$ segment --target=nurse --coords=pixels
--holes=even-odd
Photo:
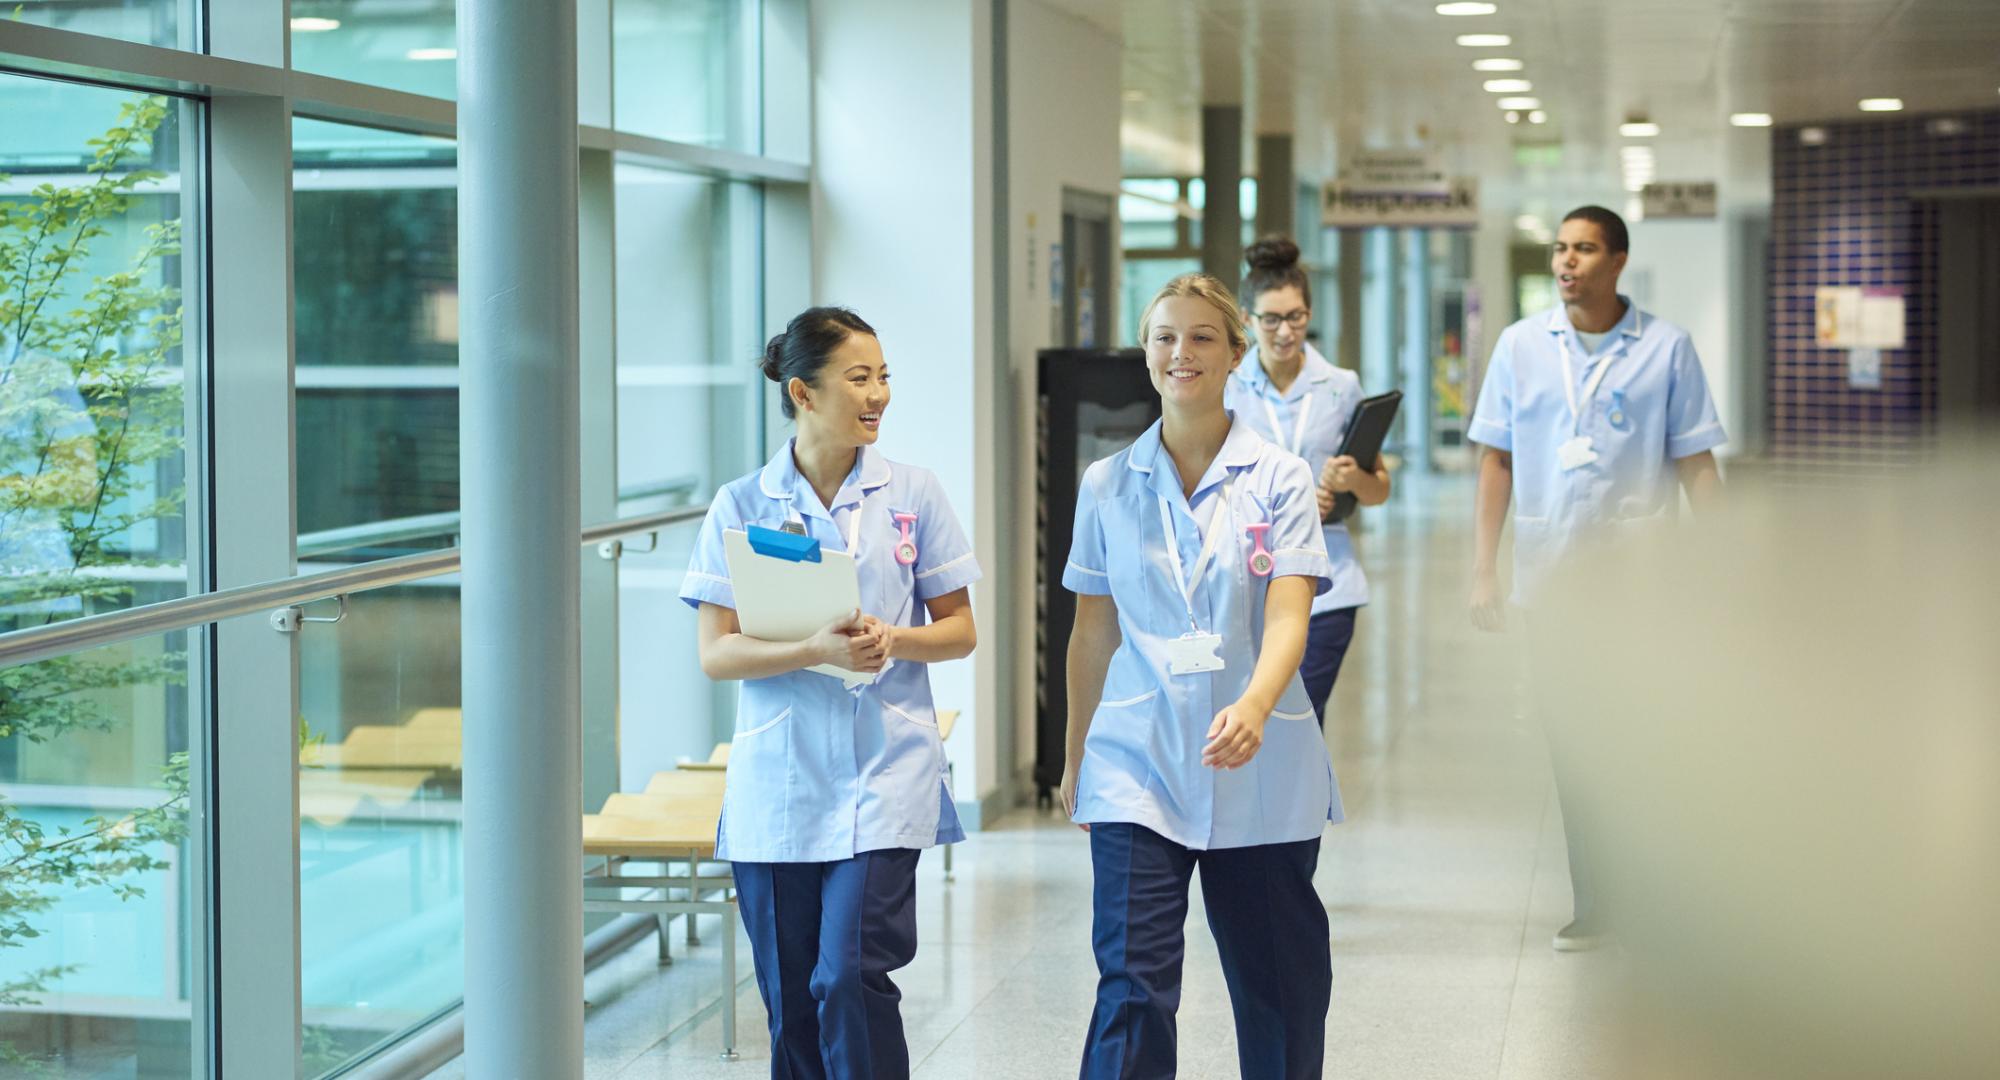
[[[874,330],[851,310],[822,307],[802,312],[767,346],[762,372],[781,387],[783,413],[797,421],[798,433],[762,468],[721,488],[707,515],[680,596],[699,611],[699,655],[703,672],[714,680],[742,680],[716,856],[730,861],[770,1028],[773,1078],[900,1078],[910,1072],[897,990],[889,975],[915,956],[914,875],[920,850],[965,836],[945,787],[945,763],[926,665],[968,656],[976,642],[968,589],[981,572],[936,478],[926,470],[890,461],[873,448],[890,396],[888,368]],[[801,642],[765,641],[741,634],[723,544],[723,531],[753,525],[801,532],[856,558],[862,607]],[[803,669],[828,663],[878,676],[852,691],[838,678]]]
[[[1229,383],[1224,405],[1267,440],[1305,459],[1318,481],[1319,514],[1324,520],[1339,493],[1352,493],[1360,506],[1380,505],[1390,496],[1390,471],[1379,457],[1373,471],[1362,470],[1352,456],[1336,454],[1363,398],[1358,375],[1331,363],[1305,339],[1311,318],[1311,287],[1294,241],[1272,235],[1252,244],[1244,254],[1250,268],[1246,289],[1256,342]],[[1369,600],[1369,588],[1345,521],[1330,521],[1323,528],[1333,586],[1314,599],[1301,673],[1316,717],[1324,727],[1325,707],[1354,633],[1357,610]]]
[[[1328,915],[1312,885],[1323,828],[1342,816],[1329,758],[1298,670],[1314,595],[1327,589],[1329,571],[1312,475],[1303,460],[1268,442],[1224,407],[1225,386],[1248,348],[1242,316],[1227,288],[1208,275],[1187,274],[1170,281],[1152,301],[1141,323],[1149,373],[1162,402],[1162,418],[1126,449],[1089,467],[1080,486],[1074,538],[1062,582],[1079,597],[1067,661],[1070,717],[1062,793],[1065,809],[1089,831],[1094,875],[1093,945],[1101,977],[1081,1068],[1083,1078],[1173,1076],[1190,878],[1196,869],[1234,1010],[1241,1075],[1252,1079],[1320,1077],[1331,980]]]
[[[1500,631],[1507,621],[1496,567],[1500,538],[1512,502],[1515,537],[1512,601],[1531,612],[1552,573],[1585,545],[1613,544],[1633,531],[1672,522],[1684,488],[1695,511],[1706,512],[1720,502],[1721,484],[1713,449],[1727,441],[1688,332],[1639,308],[1617,288],[1629,251],[1629,234],[1622,217],[1603,207],[1584,206],[1566,215],[1551,250],[1551,266],[1562,304],[1509,325],[1495,346],[1467,435],[1483,446],[1478,479],[1471,619],[1481,630]],[[1557,951],[1586,951],[1602,943],[1612,920],[1602,901],[1597,862],[1617,855],[1616,846],[1598,839],[1589,791],[1602,786],[1583,763],[1597,739],[1589,717],[1545,716],[1568,847],[1574,918],[1553,939]],[[1528,619],[1534,680],[1542,691],[1562,674],[1565,650]]]

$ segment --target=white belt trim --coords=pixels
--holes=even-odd
[[[975,553],[969,552],[960,557],[926,571],[919,572],[914,575],[916,579],[923,579],[937,574],[943,571],[973,558]]]
[[[737,739],[745,738],[756,735],[768,730],[788,718],[792,712],[792,708],[787,707],[772,719],[751,729],[735,732],[732,738]]]
[[[1156,689],[1132,698],[1116,701],[1101,701],[1098,708],[1119,708],[1133,706],[1154,699],[1158,693]]]

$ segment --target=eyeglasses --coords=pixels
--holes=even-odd
[[[1254,317],[1261,328],[1267,331],[1275,331],[1281,323],[1287,324],[1295,330],[1303,329],[1310,320],[1310,309],[1300,309],[1284,314],[1274,313],[1255,313]]]

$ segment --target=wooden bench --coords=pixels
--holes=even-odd
[[[686,917],[687,945],[699,945],[695,915],[716,914],[722,918],[724,984],[722,989],[723,1059],[736,1061],[736,995],[738,976],[735,927],[738,910],[728,866],[715,860],[715,841],[721,813],[725,773],[668,771],[654,775],[645,794],[619,793],[608,797],[600,813],[581,818],[585,857],[604,861],[584,874],[585,911],[653,914],[658,919],[661,962],[672,963],[668,918],[676,913]],[[657,875],[631,874],[631,863],[660,864]],[[633,889],[647,890],[641,897],[627,895]]]

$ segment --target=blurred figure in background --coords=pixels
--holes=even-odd
[[[1562,305],[1508,326],[1496,343],[1468,435],[1483,446],[1478,484],[1473,622],[1483,630],[1501,630],[1506,619],[1497,576],[1498,544],[1511,500],[1515,530],[1513,603],[1527,609],[1554,569],[1593,545],[1622,546],[1632,535],[1675,518],[1683,487],[1698,513],[1710,509],[1720,497],[1720,481],[1712,450],[1726,440],[1688,333],[1643,311],[1616,290],[1629,247],[1626,225],[1613,211],[1586,205],[1564,219],[1550,255]],[[1549,738],[1568,846],[1574,903],[1574,920],[1557,933],[1553,946],[1560,951],[1588,950],[1600,944],[1614,915],[1604,910],[1594,880],[1600,860],[1617,855],[1595,831],[1586,790],[1598,777],[1585,764],[1605,714],[1623,706],[1619,696],[1589,703],[1574,713],[1552,708],[1543,690],[1575,669],[1568,643],[1530,623],[1534,678]]]

